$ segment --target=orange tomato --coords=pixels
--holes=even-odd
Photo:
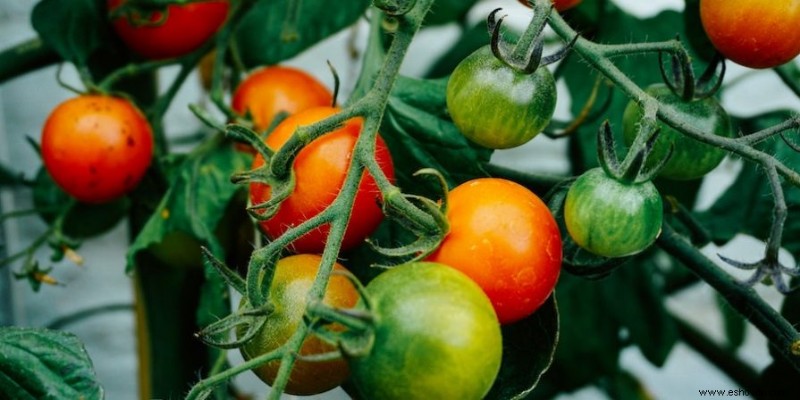
[[[515,182],[494,178],[482,178],[466,182],[451,191],[448,197],[447,218],[450,224],[450,230],[438,249],[427,260],[448,265],[464,273],[478,283],[491,300],[500,321],[505,324],[517,321],[531,314],[543,304],[553,290],[560,273],[562,257],[561,236],[556,222],[546,205],[533,193]]]
[[[105,95],[83,95],[63,102],[53,110],[46,121],[42,131],[41,150],[45,168],[59,187],[78,200],[88,203],[101,203],[110,201],[122,196],[137,186],[150,164],[153,151],[152,130],[145,116],[129,100]]]

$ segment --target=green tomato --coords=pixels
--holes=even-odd
[[[658,176],[675,180],[688,180],[700,178],[719,165],[726,155],[724,150],[692,139],[662,122],[658,122],[661,130],[653,150],[645,164],[649,167],[655,166],[668,154],[670,145],[674,146],[672,155]],[[656,84],[647,88],[646,92],[685,115],[685,119],[695,128],[719,136],[730,137],[732,132],[730,119],[725,111],[713,97],[686,102],[664,84]],[[639,123],[643,114],[642,109],[632,100],[627,106],[623,115],[623,132],[626,144],[631,145],[636,137]]]
[[[447,107],[454,123],[469,140],[488,148],[501,149],[517,147],[531,140],[548,125],[554,113],[557,96],[555,81],[551,73],[544,67],[539,67],[533,74],[525,74],[517,71],[495,57],[488,45],[479,49],[460,62],[449,78],[446,94]]]
[[[660,234],[663,216],[662,199],[652,182],[625,184],[607,175],[601,168],[595,168],[584,173],[574,182],[567,193],[564,209],[564,217],[567,230],[576,244],[592,253],[606,257],[618,257],[636,254],[648,248]]]
[[[366,289],[371,300],[376,321],[374,342],[369,354],[349,359],[353,382],[365,398],[386,400],[397,399],[479,399],[487,394],[499,371],[502,354],[502,342],[500,326],[491,303],[479,286],[462,273],[443,264],[420,262],[396,267],[380,275],[369,284]]]

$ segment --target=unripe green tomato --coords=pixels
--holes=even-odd
[[[662,122],[659,122],[660,132],[653,149],[646,163],[649,168],[655,166],[668,154],[670,146],[674,146],[670,159],[659,173],[661,177],[676,180],[688,180],[700,178],[718,166],[727,154],[724,150],[698,141],[687,136]],[[730,118],[717,100],[711,97],[699,100],[685,101],[664,84],[656,84],[647,88],[646,92],[655,97],[664,104],[674,107],[692,127],[707,133],[730,138],[732,132]],[[639,122],[643,115],[641,107],[632,100],[627,106],[623,115],[623,133],[626,144],[630,146],[636,138]]]
[[[576,244],[594,254],[606,257],[622,257],[636,254],[648,248],[657,238],[661,231],[663,212],[662,200],[660,195],[652,182],[625,184],[609,176],[600,168],[595,168],[584,173],[574,182],[567,193],[564,209],[565,224],[570,235]]]
[[[455,69],[449,79],[446,92],[447,107],[454,123],[466,138],[487,148],[502,149],[517,147],[531,140],[548,125],[554,113],[557,96],[555,81],[548,68],[540,67],[531,74],[525,74],[514,69],[495,57],[489,46],[484,46],[461,61]]]
[[[479,286],[462,273],[448,266],[436,263],[419,262],[396,267],[381,274],[366,286],[376,323],[374,342],[368,354],[349,359],[353,382],[363,397],[369,400],[462,399],[481,399],[487,394],[498,374],[502,355],[502,342],[500,326],[491,303]]]

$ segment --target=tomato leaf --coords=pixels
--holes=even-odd
[[[747,321],[742,315],[730,306],[730,305],[721,295],[717,294],[716,299],[718,309],[722,317],[724,330],[727,341],[726,346],[729,351],[734,352],[743,345],[746,338],[747,329]]]
[[[499,375],[485,399],[496,399],[500,400],[525,398],[536,386],[541,376],[551,365],[558,340],[559,324],[559,317],[555,299],[552,295],[533,315],[515,323],[502,327],[503,345],[502,363]]]
[[[437,78],[449,75],[461,61],[473,52],[490,42],[490,36],[487,30],[485,21],[482,21],[463,31],[460,38],[455,42],[453,46],[438,59],[433,64],[426,75],[430,78]],[[504,35],[504,37],[511,39],[512,35]]]
[[[54,49],[62,58],[80,66],[86,65],[87,61],[93,52],[101,47],[105,41],[114,36],[110,31],[106,22],[104,1],[96,0],[42,0],[33,8],[31,24],[46,45]]]
[[[355,22],[365,11],[371,3],[369,0],[351,0],[334,3],[323,0],[306,0],[294,2],[289,0],[276,0],[272,1],[260,1],[248,13],[241,22],[235,36],[243,62],[250,68],[262,65],[274,64],[294,56]],[[289,16],[293,2],[299,7],[294,13]]]
[[[429,25],[439,25],[451,22],[456,22],[463,21],[468,12],[477,1],[478,0],[436,0],[432,6],[429,12],[425,17],[424,24]]]
[[[442,173],[450,187],[479,176],[487,176],[480,166],[488,162],[492,151],[469,142],[459,131],[448,117],[445,98],[446,80],[422,80],[400,77],[397,82],[390,98],[380,131],[391,152],[399,185],[404,188],[424,188],[426,194],[438,195],[436,182],[412,176],[417,170],[424,168],[434,168]]]
[[[0,330],[0,397],[12,399],[52,398],[71,399],[103,399],[103,390],[97,381],[92,363],[82,343],[74,335],[59,331],[14,327],[5,327]]]

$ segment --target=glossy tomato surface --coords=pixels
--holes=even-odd
[[[685,135],[664,123],[659,122],[660,134],[646,164],[649,168],[655,166],[668,155],[671,146],[672,152],[670,158],[661,170],[659,176],[675,180],[687,180],[700,178],[718,166],[727,154],[724,150],[698,141]],[[729,116],[715,98],[711,97],[700,100],[684,101],[663,83],[647,87],[646,92],[665,104],[672,107],[682,114],[687,121],[691,121],[691,126],[709,134],[725,137],[731,137],[733,133]],[[630,146],[636,138],[639,123],[643,115],[642,109],[632,100],[627,106],[623,115],[623,133],[626,144]]]
[[[634,183],[629,184],[620,182],[609,176],[599,167],[583,173],[570,187],[565,201],[564,216],[566,227],[573,240],[581,247],[595,254],[607,257],[617,257],[633,255],[643,251],[654,243],[661,231],[663,212],[661,196],[652,182]]]
[[[340,128],[313,141],[299,152],[294,162],[295,186],[293,193],[281,203],[279,210],[271,219],[259,222],[262,231],[272,238],[276,238],[290,228],[298,225],[322,211],[332,203],[342,188],[362,123],[360,119],[351,119]],[[366,173],[361,179],[353,207],[353,211],[342,244],[342,249],[349,249],[359,244],[376,229],[384,216],[378,204],[380,192],[373,178]],[[292,135],[297,127],[312,124],[336,113],[338,109],[330,107],[319,107],[306,110],[293,115],[281,122],[265,141],[272,150],[279,150]],[[324,248],[330,227],[326,225],[309,232],[293,242],[292,247],[295,252],[306,253],[320,253]],[[381,168],[390,180],[395,179],[391,157],[384,141],[378,136],[375,151],[375,156]],[[270,198],[271,188],[267,185],[253,182],[250,186],[250,197],[252,204],[259,204]],[[253,161],[253,168],[263,165],[265,160],[258,154]]]
[[[45,167],[57,185],[70,195],[83,202],[92,203],[104,203],[123,196],[137,186],[150,164],[153,152],[153,141],[151,127],[142,112],[128,100],[104,95],[83,95],[68,100],[58,105],[48,117],[43,128],[41,140],[41,151]]]
[[[446,216],[450,224],[450,230],[438,249],[427,260],[445,264],[463,272],[479,284],[491,300],[501,323],[505,324],[517,321],[531,314],[542,305],[552,292],[561,270],[562,252],[561,236],[556,222],[546,205],[533,193],[519,184],[507,180],[494,178],[483,178],[466,182],[449,192]]]
[[[142,56],[149,59],[166,59],[181,56],[191,52],[200,47],[216,33],[227,18],[230,6],[229,0],[214,0],[189,3],[184,5],[168,5],[166,15],[159,12],[154,13],[148,17],[134,13],[116,18],[111,22],[114,30],[130,49]],[[127,0],[107,0],[107,5],[110,12]]]
[[[754,68],[769,68],[783,64],[797,57],[800,52],[800,35],[797,30],[800,25],[800,0],[777,0],[771,1],[749,0],[700,0],[700,15],[703,27],[714,46],[727,58],[743,66]]]
[[[371,301],[376,323],[374,342],[367,356],[349,358],[353,382],[365,399],[398,400],[431,399],[479,399],[484,397],[491,387],[499,371],[502,354],[502,340],[500,326],[489,300],[477,285],[465,275],[444,265],[433,263],[413,263],[396,267],[381,274],[367,285],[366,290]]]
[[[302,322],[306,307],[308,294],[313,284],[322,258],[316,255],[301,254],[287,257],[278,262],[270,291],[270,299],[275,309],[257,335],[240,348],[243,358],[248,360],[273,350],[283,345],[294,333]],[[342,358],[329,361],[318,362],[299,360],[295,362],[285,392],[296,395],[310,395],[322,393],[340,385],[349,375],[348,363]],[[349,279],[341,275],[333,275],[330,280],[322,303],[337,308],[352,308],[357,304],[359,297],[355,288]],[[312,334],[304,341],[300,350],[300,355],[307,356],[318,355],[337,351],[336,346],[327,343]],[[276,377],[281,362],[272,361],[254,370],[255,374],[264,382],[271,385]],[[347,272],[345,268],[337,262],[334,271]],[[244,301],[239,307],[247,306]]]
[[[557,95],[554,78],[547,68],[541,67],[531,74],[525,74],[515,70],[495,57],[489,47],[485,46],[476,51],[460,62],[449,78],[446,95],[447,107],[454,123],[468,139],[487,148],[502,149],[517,147],[531,140],[548,125],[554,113]]]
[[[309,108],[331,106],[333,101],[331,92],[310,74],[296,68],[280,66],[272,66],[258,69],[247,76],[239,85],[233,94],[232,107],[235,111],[243,115],[249,113],[255,125],[256,131],[263,131],[267,129],[278,114],[283,112],[289,115]]]

